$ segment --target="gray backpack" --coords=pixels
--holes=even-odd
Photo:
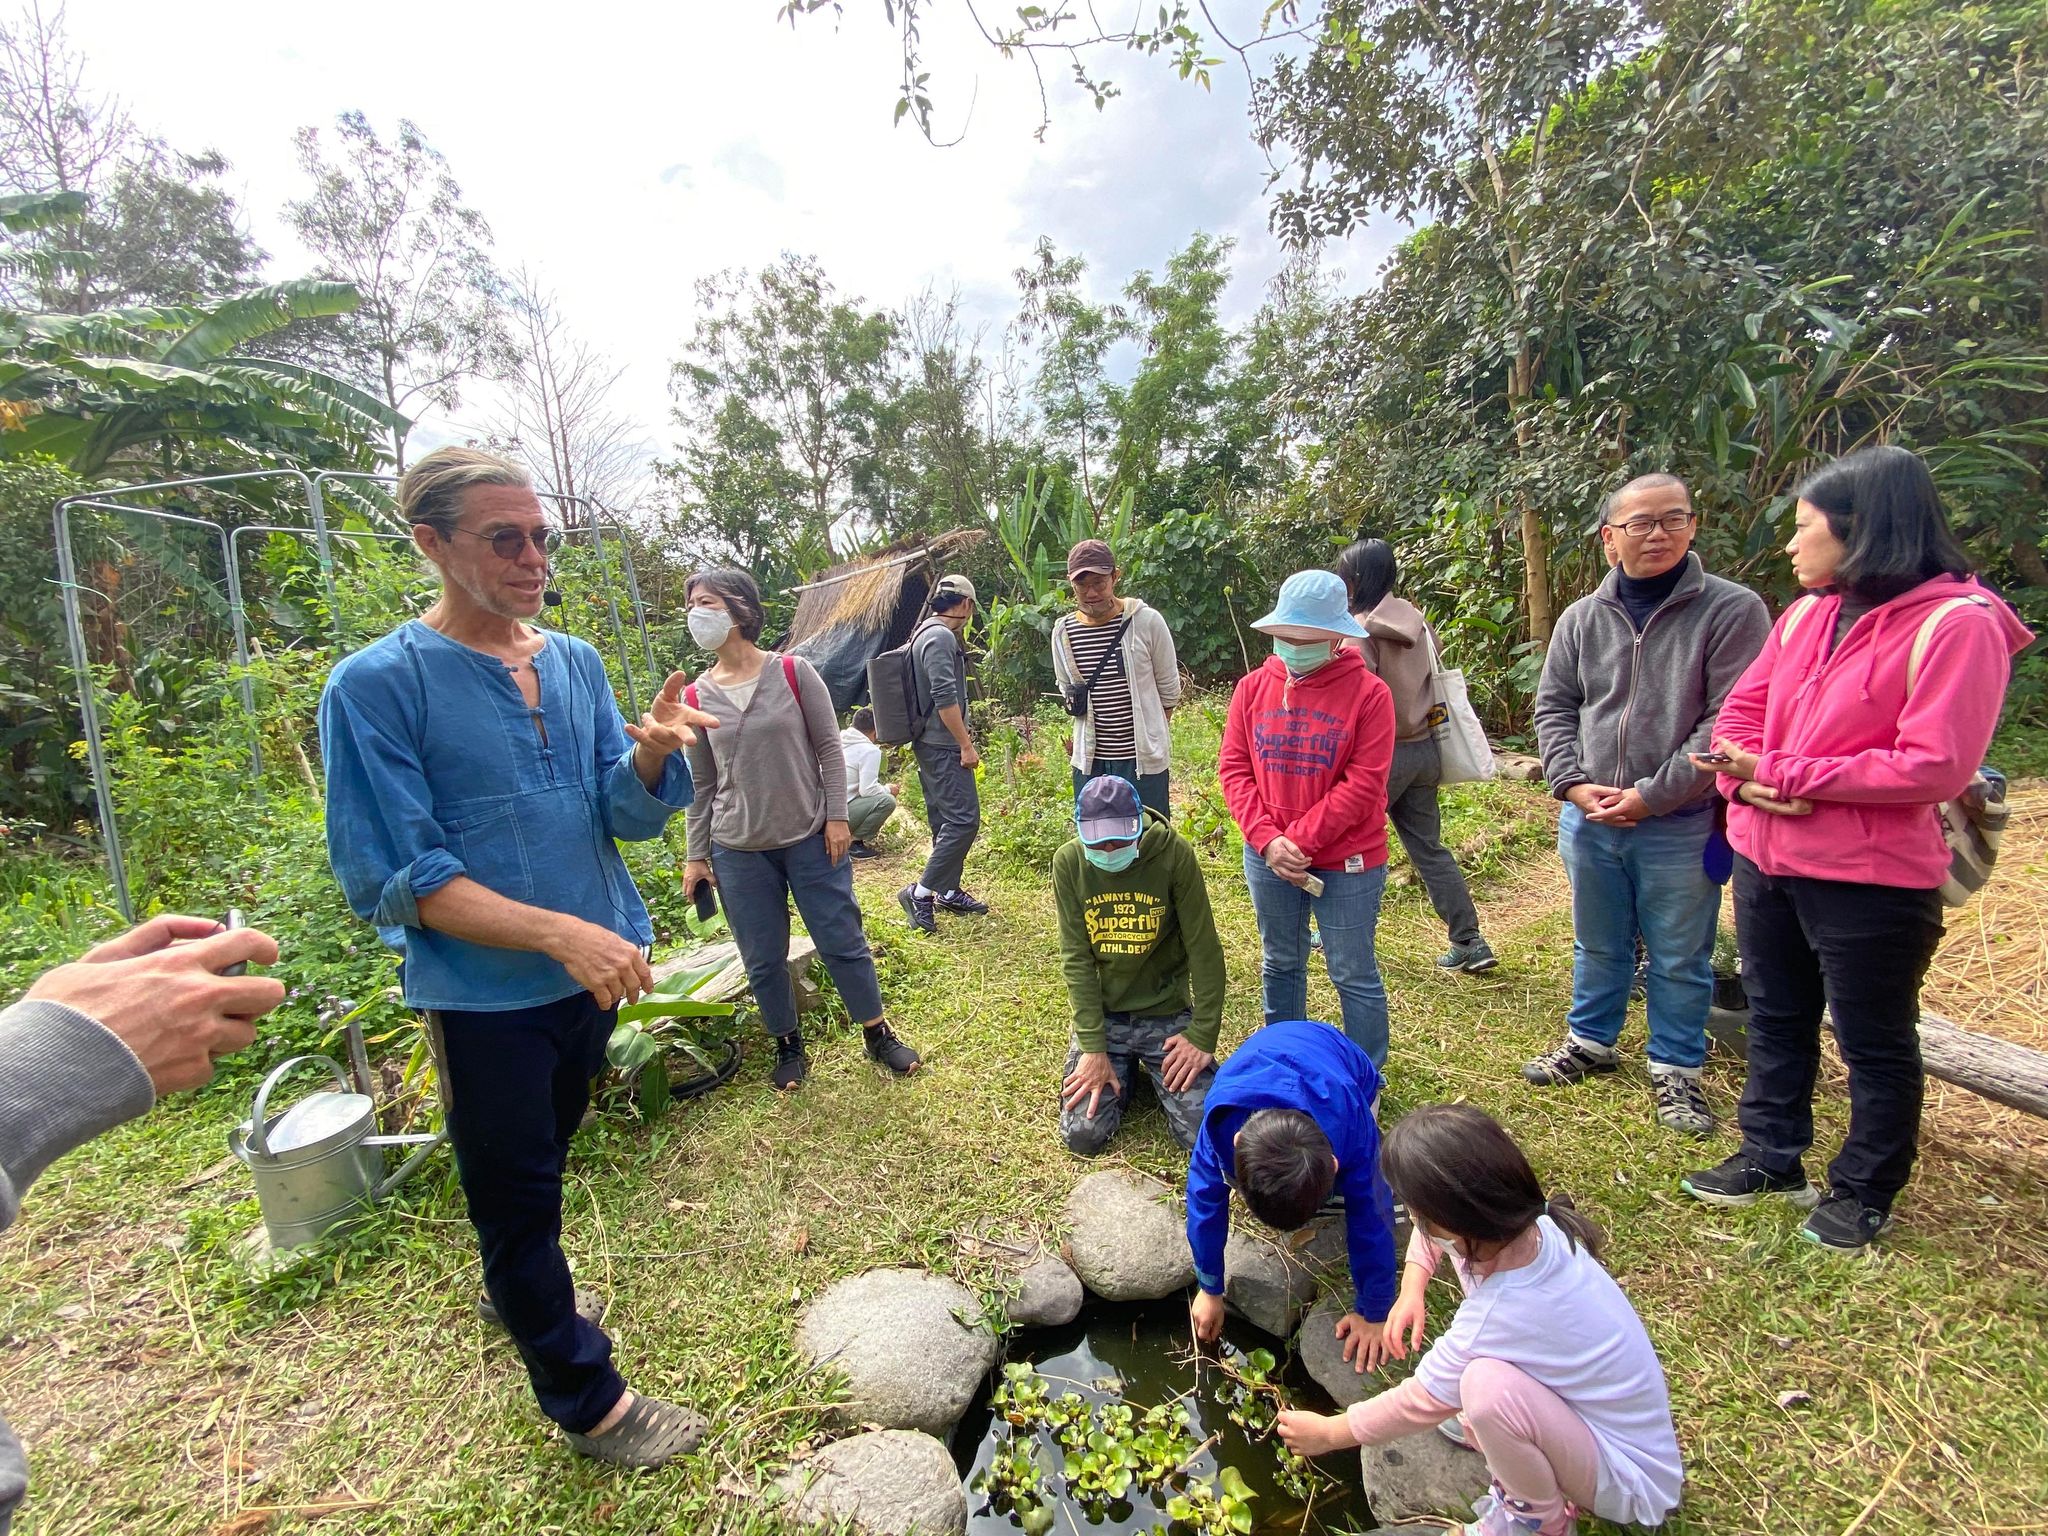
[[[881,652],[867,662],[869,701],[875,717],[875,738],[878,744],[889,748],[914,743],[926,720],[919,710],[912,647],[927,625],[936,621],[928,617],[919,623],[902,646]]]

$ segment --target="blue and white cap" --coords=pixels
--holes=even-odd
[[[1139,837],[1142,824],[1142,810],[1136,787],[1128,780],[1112,774],[1091,778],[1083,787],[1076,801],[1075,818],[1080,839],[1086,845],[1094,846],[1106,843],[1132,841]]]

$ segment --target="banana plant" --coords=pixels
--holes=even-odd
[[[621,1006],[606,1051],[608,1063],[634,1085],[642,1120],[652,1121],[665,1112],[672,1098],[669,1056],[673,1051],[689,1057],[704,1074],[717,1074],[721,1064],[713,1051],[730,1040],[729,1022],[737,1012],[734,1003],[702,1000],[695,994],[728,966],[729,961],[715,961],[670,975],[639,1001]],[[717,1027],[709,1021],[725,1021]]]

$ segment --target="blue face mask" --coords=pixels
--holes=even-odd
[[[1334,642],[1299,643],[1275,639],[1274,651],[1291,673],[1301,675],[1311,672],[1330,661],[1334,651]]]
[[[1138,854],[1138,848],[1135,842],[1124,847],[1115,849],[1100,849],[1084,845],[1083,854],[1090,864],[1107,873],[1121,872],[1131,866]]]

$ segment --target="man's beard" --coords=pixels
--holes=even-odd
[[[537,617],[543,604],[537,595],[530,609],[511,606],[506,600],[497,596],[466,573],[448,572],[448,578],[454,581],[477,606],[497,617],[522,622]]]

